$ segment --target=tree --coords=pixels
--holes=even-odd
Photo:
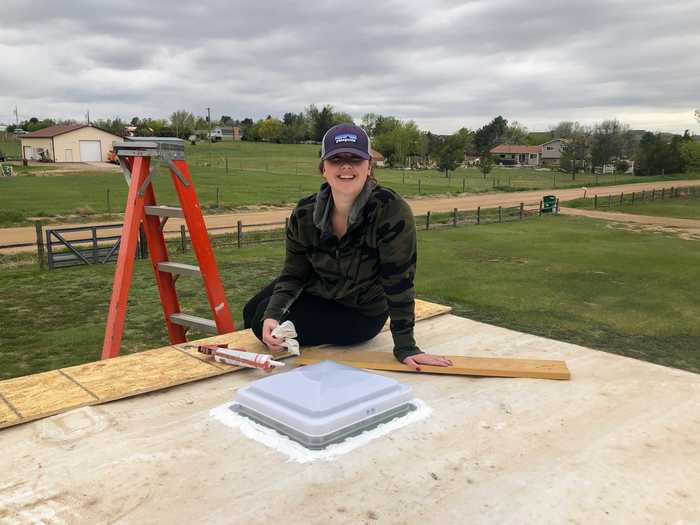
[[[479,156],[480,162],[480,169],[484,175],[490,172],[493,160],[489,151],[498,144],[503,142],[503,137],[507,128],[508,121],[499,115],[486,125],[476,131],[473,138],[473,142]]]
[[[285,113],[283,117],[283,128],[280,139],[284,143],[297,143],[306,139],[308,135],[308,124],[303,113],[296,114],[294,113]]]
[[[684,141],[680,148],[680,154],[683,172],[694,171],[700,171],[700,143],[690,140],[692,141]]]
[[[182,138],[186,138],[194,132],[195,128],[195,118],[193,114],[185,110],[178,110],[173,113],[170,118],[172,128],[174,129],[175,136]]]
[[[675,173],[680,172],[683,168],[683,148],[688,142],[684,142],[682,137],[678,136],[674,136],[670,142],[664,139],[661,134],[654,134],[650,132],[645,132],[641,138],[636,159],[635,170],[638,175],[654,175],[662,173]]]
[[[578,125],[578,123],[574,123],[569,131],[562,148],[562,156],[560,160],[560,166],[571,173],[574,178],[576,173],[581,169],[585,169],[590,158],[591,138],[591,129]]]
[[[621,158],[626,154],[631,153],[629,145],[631,143],[628,125],[622,123],[616,119],[607,120],[595,125],[592,138],[592,146],[591,153],[594,166],[601,166],[608,163],[612,158]]]
[[[528,134],[527,128],[523,125],[516,121],[512,121],[506,128],[503,137],[503,143],[508,144],[527,144]]]
[[[260,121],[256,124],[257,130],[257,134],[262,140],[271,142],[278,141],[281,135],[284,124],[278,119],[269,116],[264,120]]]
[[[404,123],[393,117],[383,117],[378,121],[376,133],[373,140],[374,147],[384,155],[388,163],[392,166],[406,166],[410,164],[409,157],[420,154],[421,134],[414,121],[408,121]]]
[[[350,123],[354,124],[354,120],[352,116],[347,113],[343,112],[339,112],[333,114],[332,120],[334,125],[345,123]]]
[[[333,109],[331,105],[326,105],[320,110],[313,104],[306,108],[305,112],[305,116],[308,122],[309,128],[309,135],[313,141],[320,142],[327,131],[334,125],[333,114]]]
[[[94,123],[96,127],[114,134],[120,136],[125,136],[125,129],[126,125],[118,116],[113,119],[99,119]]]
[[[363,128],[370,138],[376,136],[377,126],[377,121],[381,116],[375,113],[367,113],[362,117],[361,126]]]

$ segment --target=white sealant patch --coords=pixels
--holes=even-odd
[[[238,428],[247,437],[276,450],[288,457],[288,461],[295,461],[301,463],[306,463],[320,460],[331,461],[395,430],[425,419],[431,415],[432,409],[424,402],[418,399],[414,399],[410,402],[415,405],[416,409],[403,416],[381,424],[372,429],[347,439],[341,443],[333,444],[322,450],[311,450],[272,429],[259,424],[230,410],[231,403],[227,403],[214,408],[208,414],[230,428]]]

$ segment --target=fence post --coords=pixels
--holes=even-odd
[[[228,157],[225,157],[225,171],[227,177],[229,174]]]
[[[466,187],[466,177],[463,177],[462,184],[462,193],[465,193]]]
[[[620,197],[620,207],[622,207],[624,203],[624,192],[621,192]]]
[[[216,188],[216,208],[218,209],[220,206],[220,189],[218,185]]]
[[[609,194],[608,197],[608,208],[611,208],[612,206],[612,194]]]
[[[597,195],[598,194],[594,195],[594,208],[597,209],[598,207],[598,199]]]
[[[37,252],[37,256],[40,269],[44,269],[44,252],[43,231],[42,225],[40,221],[35,221],[36,238]]]
[[[46,233],[46,241],[47,255],[47,259],[48,269],[51,270],[53,269],[53,253],[51,241],[51,230],[47,228]]]
[[[92,240],[92,263],[95,264],[98,262],[97,251],[98,247],[96,226],[92,226],[91,228]]]
[[[148,255],[148,247],[144,227],[142,222],[139,227],[139,237],[140,251],[140,255],[141,259],[146,259]]]
[[[498,213],[499,223],[503,222],[502,221],[502,208],[500,205],[498,208]]]
[[[521,220],[523,219],[524,211],[524,204],[525,203],[521,202],[519,208],[519,219]]]
[[[419,176],[418,181],[418,193],[420,196],[421,192],[421,180]]]
[[[481,206],[477,207],[476,220],[476,224],[479,225],[480,223],[480,207]]]
[[[631,204],[634,205],[635,203],[635,198],[636,192],[633,191],[632,196]]]
[[[237,247],[241,249],[242,233],[242,221],[238,220],[237,223]]]
[[[428,230],[430,226],[430,220],[431,212],[429,211],[427,211],[426,216],[426,230]]]
[[[458,211],[457,208],[453,208],[453,226],[456,227],[457,225],[457,215]]]
[[[651,197],[651,201],[654,201],[655,199],[655,188],[653,188],[652,191]]]
[[[665,197],[665,188],[662,188],[661,193],[661,199],[663,200]]]
[[[542,214],[543,204],[543,200],[540,200],[539,205],[538,216],[541,216]]]
[[[555,209],[555,213],[558,214],[560,213],[560,200],[558,196],[556,199]]]
[[[181,225],[180,229],[181,239],[181,252],[185,254],[187,246],[186,245],[187,241],[186,236],[186,230],[185,225]]]

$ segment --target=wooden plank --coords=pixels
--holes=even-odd
[[[33,418],[39,415],[44,416],[82,406],[95,402],[95,398],[59,371],[56,370],[8,380],[0,382],[0,393],[17,411],[24,418]]]
[[[204,362],[193,359],[172,347],[166,347],[63,369],[65,374],[96,395],[100,402],[122,398],[168,387],[220,374],[222,370]]]
[[[421,365],[422,373],[427,373],[497,377],[521,377],[545,379],[557,379],[566,380],[570,379],[570,373],[564,361],[527,359],[466,357],[462,356],[445,356],[453,362],[453,367],[444,367]],[[309,365],[328,359],[353,367],[369,369],[405,372],[415,372],[412,368],[397,361],[391,353],[367,351],[343,350],[328,348],[317,348],[303,351],[302,355],[296,360],[296,364]]]
[[[450,312],[452,308],[448,306],[436,303],[429,302],[424,300],[416,299],[415,302],[415,313],[416,321],[418,321],[426,319]],[[389,320],[384,328],[388,329]]]
[[[20,418],[18,414],[13,410],[7,402],[0,398],[0,429],[4,426],[8,426],[17,422]]]

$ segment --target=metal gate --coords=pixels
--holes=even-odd
[[[116,261],[121,239],[121,232],[117,235],[104,230],[121,229],[122,224],[106,224],[108,225],[46,229],[46,242],[48,266],[50,270],[78,265],[103,264]],[[137,246],[137,257],[143,257],[142,249],[143,243],[139,242]]]

